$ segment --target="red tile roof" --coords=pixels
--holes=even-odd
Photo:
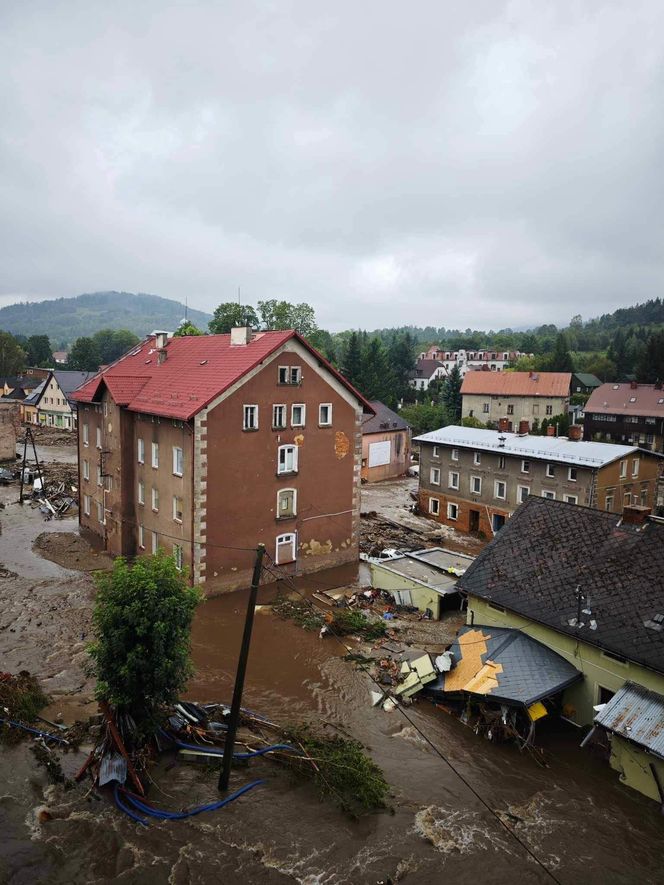
[[[571,373],[553,372],[497,372],[471,371],[465,375],[461,389],[461,394],[479,394],[513,396],[568,397],[570,393]]]
[[[295,331],[257,332],[248,345],[230,346],[230,335],[188,336],[169,339],[164,349],[167,358],[160,364],[154,336],[149,337],[78,389],[73,398],[82,404],[96,401],[102,384],[106,385],[115,401],[131,410],[187,421],[229,387],[258,365],[281,346],[292,339],[305,347],[355,396],[367,412],[373,413],[371,406],[355,388]]]
[[[664,390],[658,389],[652,384],[638,384],[633,388],[630,383],[605,383],[594,390],[584,408],[585,413],[616,414],[634,415],[648,417],[664,417]]]

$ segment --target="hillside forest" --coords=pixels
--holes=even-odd
[[[412,326],[380,329],[374,331],[350,330],[334,333],[318,328],[312,306],[275,300],[259,301],[256,306],[225,302],[218,306],[208,324],[196,323],[193,315],[177,324],[176,335],[221,334],[240,324],[259,329],[296,329],[334,365],[368,399],[379,399],[394,408],[399,407],[417,434],[459,420],[461,411],[460,374],[454,371],[442,381],[431,385],[428,391],[415,392],[408,383],[418,355],[432,345],[451,351],[462,349],[510,351],[526,353],[510,367],[516,370],[573,371],[595,374],[601,381],[632,380],[648,383],[664,378],[664,301],[659,298],[584,322],[580,315],[573,317],[566,328],[547,325],[524,331],[508,329],[484,331]],[[71,345],[65,368],[92,371],[115,360],[140,340],[135,331],[109,327],[88,336],[79,336]],[[0,331],[0,377],[18,374],[28,365],[53,366],[51,337],[41,332],[28,336]]]

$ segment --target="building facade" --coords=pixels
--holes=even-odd
[[[618,443],[638,445],[660,453],[664,452],[664,391],[661,383],[653,384],[640,384],[636,382],[604,384],[593,392],[584,408],[584,439],[603,440]]]
[[[520,358],[529,355],[518,351],[474,350],[463,349],[456,351],[451,351],[432,346],[427,351],[420,354],[418,361],[431,360],[440,362],[444,368],[446,374],[454,367],[458,367],[463,377],[467,372],[479,370],[498,372],[503,371],[516,362]]]
[[[48,375],[30,397],[26,399],[24,407],[24,420],[29,423],[33,423],[48,427],[53,427],[66,430],[75,430],[77,421],[77,407],[76,402],[72,395],[74,391],[92,376],[92,372],[70,371],[56,369],[50,371]]]
[[[422,514],[465,533],[482,533],[489,538],[500,529],[515,510],[531,496],[535,496],[620,513],[624,506],[636,503],[653,508],[656,503],[658,481],[664,459],[635,447],[586,442],[572,438],[529,435],[524,421],[523,434],[450,426],[415,438],[420,444],[419,507]],[[580,437],[580,427],[569,429],[572,436]]]
[[[359,496],[362,418],[372,407],[295,332],[268,332],[251,335],[248,330],[233,330],[233,334],[169,339],[161,333],[146,340],[78,391],[81,526],[103,538],[106,549],[114,555],[138,556],[164,549],[210,593],[249,585],[256,545],[264,542],[269,558],[290,573],[306,573],[358,559]]]
[[[361,479],[366,482],[375,482],[405,475],[410,465],[411,435],[410,425],[397,414],[379,401],[371,401],[370,404],[376,414],[364,417],[362,428],[362,448]]]
[[[501,418],[507,419],[510,430],[518,427],[521,421],[526,420],[531,425],[544,419],[567,413],[570,396],[571,373],[505,372],[498,374],[487,372],[471,372],[465,376],[461,387],[462,401],[462,418],[474,418],[489,426],[496,426]]]

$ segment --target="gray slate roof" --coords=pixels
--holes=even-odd
[[[409,430],[410,426],[405,420],[380,401],[369,401],[376,415],[367,415],[362,425],[362,433],[367,434],[384,432]]]
[[[496,678],[498,685],[487,692],[477,694],[507,704],[529,706],[539,700],[556,694],[572,683],[582,678],[581,672],[562,657],[538,641],[515,629],[473,625],[466,625],[459,630],[460,636],[470,631],[482,633],[486,641],[487,651],[481,655],[482,666],[488,661],[500,665]],[[451,646],[455,662],[460,662],[462,655],[461,646],[458,639]],[[442,674],[442,679],[432,685],[443,683],[439,690],[445,691],[446,674]]]
[[[622,737],[640,745],[664,759],[664,696],[629,681],[616,693],[595,718],[595,723],[600,725]]]
[[[664,524],[649,521],[642,527],[623,525],[621,515],[537,497],[529,497],[457,582],[457,590],[489,600],[523,616],[660,672],[664,674],[664,629],[653,628],[653,617],[664,612]],[[589,600],[591,615],[582,615],[583,627],[577,629],[568,622],[578,614],[575,590],[578,585]],[[596,629],[591,629],[590,620],[596,622]]]

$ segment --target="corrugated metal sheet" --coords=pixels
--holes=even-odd
[[[641,745],[664,759],[664,696],[629,681],[621,688],[596,716],[595,723],[620,736]]]

